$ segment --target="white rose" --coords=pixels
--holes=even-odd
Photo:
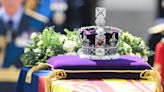
[[[37,44],[37,46],[39,46],[43,44],[43,41],[39,41]]]
[[[67,40],[67,42],[66,40],[64,44],[63,45],[63,49],[68,52],[72,52],[74,49],[76,45],[76,42]]]
[[[35,39],[33,38],[37,37],[38,34],[35,32],[33,32],[30,37],[31,39]]]
[[[30,52],[30,48],[25,48],[24,51],[24,53],[26,53]]]
[[[39,48],[37,48],[33,50],[35,53],[41,53],[42,50]]]

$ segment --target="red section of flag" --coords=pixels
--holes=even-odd
[[[45,92],[45,76],[39,76],[38,87],[38,92]]]

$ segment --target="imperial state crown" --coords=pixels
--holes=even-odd
[[[80,33],[79,33],[82,46],[80,50],[79,49],[78,53],[82,58],[99,59],[115,59],[119,57],[119,54],[117,52],[117,44],[119,40],[119,36],[122,31],[121,29],[115,27],[105,26],[106,9],[101,7],[97,7],[96,10],[96,15],[95,13],[96,21],[95,19],[96,26],[91,26],[81,27],[80,29]]]

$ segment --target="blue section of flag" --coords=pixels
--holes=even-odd
[[[15,92],[38,92],[38,80],[40,76],[45,76],[49,74],[50,72],[50,70],[41,70],[37,72],[32,74],[32,80],[31,84],[29,84],[25,83],[26,76],[27,72],[31,69],[26,67],[25,67],[23,68],[22,68],[19,78],[17,84]]]

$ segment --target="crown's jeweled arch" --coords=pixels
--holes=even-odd
[[[117,45],[119,38],[119,34],[121,30],[115,27],[105,26],[106,9],[101,7],[97,7],[96,10],[95,16],[96,18],[95,22],[96,26],[92,26],[82,27],[80,29],[80,35],[82,47],[78,52],[78,53],[80,56],[81,57],[93,59],[111,59],[118,58],[119,56],[119,54],[117,52]]]

